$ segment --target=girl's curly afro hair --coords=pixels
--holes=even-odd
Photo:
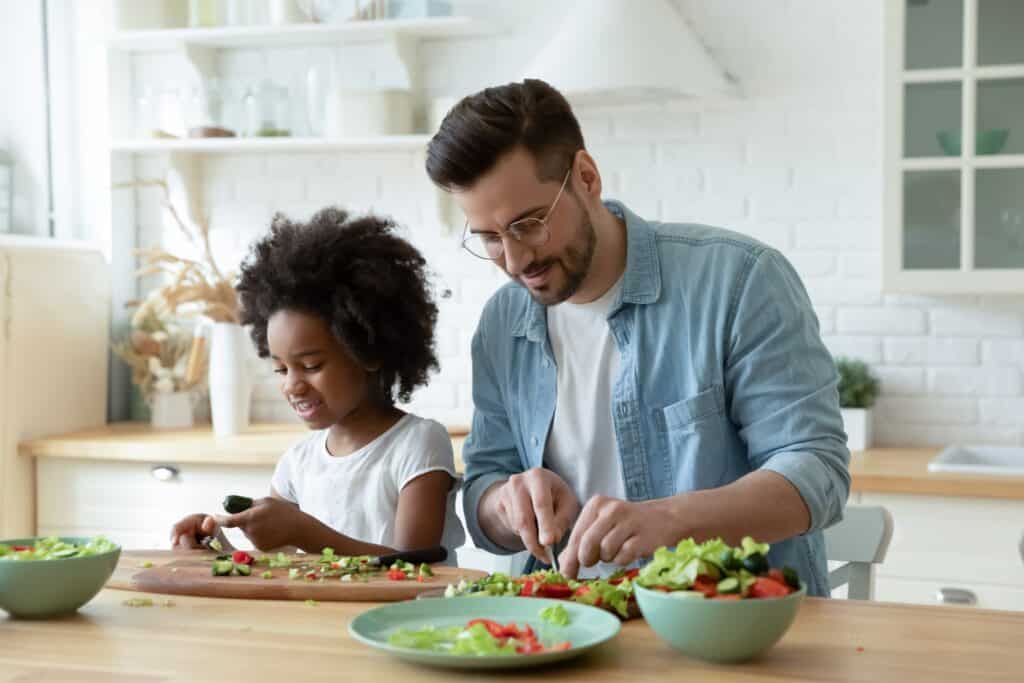
[[[280,213],[274,216],[269,234],[253,244],[242,266],[237,290],[241,299],[242,323],[251,326],[251,336],[261,357],[269,357],[267,331],[269,318],[281,309],[298,310],[321,316],[336,337],[363,367],[380,367],[377,374],[381,396],[389,402],[408,401],[415,388],[427,384],[429,371],[439,369],[434,347],[434,331],[438,312],[430,294],[425,259],[414,246],[397,235],[392,221],[372,216],[352,218],[343,209],[332,207],[317,212],[308,223],[293,222]]]

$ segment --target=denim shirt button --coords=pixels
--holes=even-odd
[[[539,444],[539,439],[535,436],[533,437],[532,438],[532,443],[535,447],[536,446]]]

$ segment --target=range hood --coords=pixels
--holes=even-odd
[[[564,18],[552,38],[523,75],[545,80],[575,102],[631,102],[682,98],[733,97],[738,95],[735,82],[714,60],[676,8],[667,0],[578,0]]]

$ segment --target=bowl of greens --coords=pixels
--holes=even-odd
[[[731,547],[718,538],[699,544],[690,539],[682,540],[674,549],[660,548],[634,581],[633,587],[641,613],[658,636],[687,656],[716,663],[730,663],[748,660],[769,649],[783,636],[793,622],[807,590],[792,569],[769,569],[767,558],[769,546],[755,542],[748,537],[743,539],[741,546]]]
[[[45,538],[26,538],[0,541],[0,608],[16,618],[45,618],[74,612],[96,595],[113,573],[120,555],[121,547],[102,537],[91,538],[71,537],[49,537]]]

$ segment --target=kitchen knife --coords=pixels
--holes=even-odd
[[[407,551],[376,557],[370,558],[370,564],[379,565],[385,567],[389,567],[394,563],[398,561],[403,561],[415,564],[425,563],[430,564],[446,561],[449,552],[442,546],[437,547]]]

